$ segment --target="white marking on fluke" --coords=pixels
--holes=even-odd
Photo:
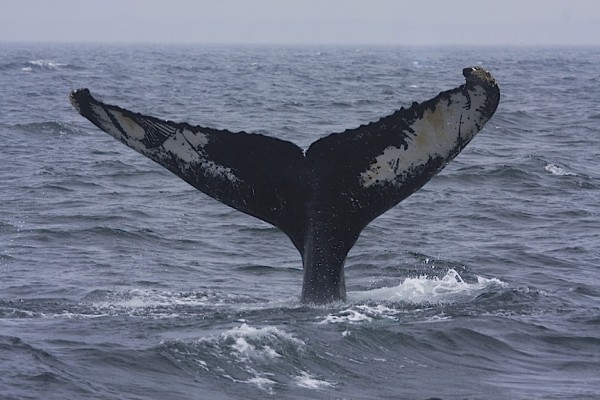
[[[409,126],[410,130],[404,131],[407,137],[407,148],[401,148],[394,146],[389,146],[378,156],[368,169],[360,174],[360,183],[367,188],[374,185],[387,183],[400,184],[408,178],[415,169],[424,165],[431,159],[436,157],[445,158],[458,147],[461,141],[470,141],[479,129],[470,121],[462,121],[462,114],[473,108],[477,110],[485,103],[484,89],[477,85],[474,89],[468,91],[469,99],[462,93],[454,93],[446,104],[438,102],[434,109],[425,109],[422,118],[417,119]]]

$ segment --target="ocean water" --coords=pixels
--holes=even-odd
[[[58,45],[2,44],[0,52],[0,399],[600,399],[600,48],[461,48]],[[463,153],[425,187],[366,227],[345,263],[349,301],[315,308],[299,303],[302,275],[300,256],[285,235],[272,226],[221,205],[102,132],[77,114],[68,101],[69,90],[86,86],[103,101],[155,116],[207,126],[267,134],[305,146],[322,136],[377,119],[415,101],[423,101],[464,82],[461,69],[476,64],[491,70],[500,85],[502,98],[498,111]]]

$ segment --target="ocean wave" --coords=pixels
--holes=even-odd
[[[38,227],[27,229],[21,229],[21,234],[31,240],[45,242],[53,240],[85,241],[90,238],[94,238],[94,240],[101,238],[116,239],[127,241],[132,241],[136,240],[145,241],[152,240],[157,241],[162,239],[152,232],[146,230],[140,229],[136,231],[132,231],[104,226],[89,226],[91,227],[69,228],[57,228],[45,227],[47,228]],[[81,219],[88,219],[86,215]],[[102,221],[107,221],[107,218],[103,218]],[[115,215],[111,218],[118,218]]]
[[[0,351],[4,360],[0,365],[0,385],[3,399],[46,398],[98,398],[98,390],[103,386],[92,383],[81,369],[69,359],[62,356],[61,352],[56,352],[44,341],[31,341],[15,336],[8,336],[0,335]],[[85,351],[89,351],[89,347]]]
[[[20,319],[39,318],[43,315],[41,313],[26,309],[27,305],[20,304],[4,301],[0,301],[0,319]]]
[[[0,64],[0,71],[7,71],[19,69],[24,68],[26,68],[26,65],[22,63],[18,62],[10,62],[8,63],[4,63]]]
[[[81,315],[85,316],[92,315],[125,316],[157,319],[194,318],[201,312],[205,317],[213,313],[228,312],[234,312],[237,305],[242,304],[252,304],[255,300],[247,296],[213,291],[199,292],[177,292],[141,289],[133,289],[122,291],[105,290],[101,289],[92,292],[85,296],[78,307],[74,308],[74,316]],[[65,315],[57,314],[53,317],[60,317]]]
[[[48,135],[59,135],[57,136],[81,134],[81,131],[77,125],[60,121],[46,121],[44,122],[35,122],[22,124],[18,124],[12,125],[12,128],[29,133],[35,133],[37,134],[42,133]]]
[[[10,256],[12,255],[0,253],[0,263],[4,263],[9,262],[14,260],[14,257]],[[17,231],[17,229],[11,226],[11,230]],[[1,225],[0,228],[4,229]]]
[[[28,62],[28,64],[36,68],[45,69],[55,69],[68,66],[70,64],[47,60],[40,59],[38,60],[33,60]]]
[[[62,69],[79,69],[79,68],[71,64],[65,62],[61,62],[49,59],[38,59],[36,60],[31,60],[24,64],[20,63],[12,63],[12,66],[15,67],[20,68],[21,71],[29,72],[42,71],[52,71]]]
[[[305,345],[305,342],[282,330],[274,326],[268,326],[260,328],[255,328],[244,323],[241,326],[233,328],[221,334],[217,340],[230,348],[239,360],[245,360],[254,359],[265,360],[282,357],[282,353],[286,353],[286,348],[290,348],[296,351],[301,351]],[[200,340],[214,341],[214,338]]]
[[[548,163],[544,168],[545,171],[553,175],[558,176],[578,176],[577,174],[566,170],[565,168],[561,167],[556,164],[552,163]]]
[[[323,389],[332,387],[336,385],[336,383],[318,379],[304,371],[300,375],[295,377],[294,379],[298,387],[310,389]]]
[[[553,162],[543,161],[544,166],[542,170],[549,174],[556,177],[565,179],[565,182],[572,186],[583,189],[597,189],[600,182],[600,178],[583,173],[579,171],[575,171],[570,167]]]
[[[177,292],[143,289],[114,290],[96,289],[86,295],[79,301],[54,298],[23,299],[16,301],[0,300],[0,318],[15,319],[31,318],[56,319],[84,319],[108,317],[116,317],[149,318],[155,320],[181,319],[196,318],[201,313],[206,316],[216,313],[238,313],[240,305],[249,306],[258,301],[248,296],[213,291],[199,292]]]
[[[27,74],[43,73],[53,73],[65,70],[70,71],[75,71],[84,70],[84,67],[71,64],[64,62],[60,62],[48,59],[40,59],[36,60],[30,60],[25,62],[17,61],[0,64],[0,72],[9,72],[13,71]]]
[[[326,381],[312,375],[309,371],[294,365],[289,361],[301,359],[307,350],[305,341],[279,327],[270,325],[256,328],[244,322],[240,325],[227,330],[217,335],[202,337],[196,340],[185,340],[165,341],[158,348],[158,352],[180,368],[194,375],[208,375],[221,382],[232,382],[250,385],[261,391],[274,395],[275,389],[290,385],[304,388],[318,389],[331,386],[335,383]]]

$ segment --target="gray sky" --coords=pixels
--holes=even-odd
[[[371,44],[425,45],[496,45],[500,44],[539,45],[600,45],[600,0],[370,0],[95,0],[0,0],[0,42],[148,42],[171,43],[261,43],[296,44]]]

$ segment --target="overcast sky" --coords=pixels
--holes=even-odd
[[[600,45],[600,0],[306,0],[34,0],[0,0],[0,42],[123,42],[190,43],[360,44],[405,45],[496,45],[503,44],[536,45]]]

